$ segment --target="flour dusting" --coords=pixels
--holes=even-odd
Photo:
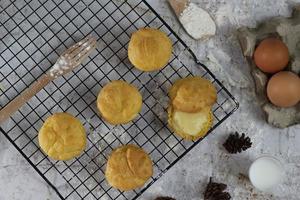
[[[194,39],[198,39],[207,38],[216,34],[216,27],[215,23],[209,14],[204,10],[193,3],[190,3],[185,9],[180,16],[179,19],[183,26],[190,36],[192,36]]]
[[[82,40],[80,41],[68,49],[68,53],[65,53],[61,56],[59,58],[52,68],[49,71],[50,76],[56,78],[62,75],[70,70],[75,67],[74,64],[78,62],[80,60],[88,56],[92,49],[96,47],[96,39],[90,36],[89,36]]]
[[[70,67],[70,66],[65,57],[63,56],[62,55],[59,59],[50,70],[50,72],[49,70],[50,76],[55,77],[55,78],[64,73],[64,70],[68,70]]]

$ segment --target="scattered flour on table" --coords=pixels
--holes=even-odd
[[[233,67],[231,67],[232,69],[231,70],[227,69],[227,70],[224,69],[226,65],[232,64],[230,56],[221,50],[218,50],[214,49],[213,53],[212,51],[208,52],[207,56],[208,62],[206,63],[213,72],[222,75],[220,78],[222,81],[227,87],[228,88],[232,87],[245,88],[249,87],[249,81],[248,79],[241,71],[237,70]],[[238,78],[235,77],[240,77]]]
[[[216,27],[215,23],[209,14],[204,10],[193,3],[190,3],[184,10],[180,16],[179,19],[183,26],[190,36],[191,36],[195,39],[200,39],[209,37],[215,35],[216,31]]]

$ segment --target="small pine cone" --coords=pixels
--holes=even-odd
[[[220,191],[224,191],[227,187],[227,185],[222,183],[219,183],[211,182],[211,187],[215,189],[216,190]]]
[[[176,199],[169,197],[158,197],[154,200],[176,200]]]
[[[210,182],[208,185],[204,195],[205,200],[206,199],[208,199],[218,193],[224,191],[222,190],[226,189],[227,186],[225,184],[221,184]]]
[[[223,192],[227,187],[227,185],[222,183],[218,183],[212,182],[212,178],[210,178],[210,181],[207,186],[204,194],[204,199],[207,200],[214,200],[214,196],[217,196],[223,193]]]
[[[231,199],[231,195],[227,192],[220,192],[222,193],[218,193],[211,197],[211,200],[230,200]]]
[[[232,154],[239,153],[246,150],[252,146],[252,143],[250,138],[245,136],[245,135],[243,132],[241,137],[238,132],[235,132],[235,134],[230,134],[229,136],[223,145],[228,152]]]

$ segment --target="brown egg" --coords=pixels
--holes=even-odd
[[[263,40],[258,46],[255,51],[254,55],[254,59],[255,63],[259,69],[260,68],[263,72],[270,73],[274,73],[278,72],[282,70],[288,65],[289,59],[289,52],[287,47],[281,40],[274,38],[270,38]]]
[[[300,80],[299,76],[294,73],[285,71],[282,71],[272,76],[268,83],[267,88],[267,94],[270,101],[275,105],[281,107],[290,107],[296,105],[300,100]]]

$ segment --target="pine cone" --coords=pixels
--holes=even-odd
[[[231,199],[231,195],[227,192],[224,192],[216,194],[210,199],[213,200],[230,200]]]
[[[235,134],[230,134],[228,138],[224,144],[223,145],[228,152],[232,154],[239,153],[246,150],[251,147],[252,143],[250,138],[249,137],[245,137],[245,135],[243,132],[241,137],[238,132],[235,132]]]
[[[208,184],[204,194],[204,200],[230,200],[231,198],[230,194],[227,192],[223,192],[227,187],[227,185],[222,183],[218,183],[212,182],[212,178],[210,178],[210,182]]]
[[[176,200],[176,199],[169,197],[158,197],[154,200]]]
[[[225,190],[227,187],[227,185],[225,184],[220,183],[216,183],[212,182],[212,178],[210,178],[210,181],[207,186],[206,190],[204,194],[204,198],[207,199],[208,199],[212,196],[213,196],[221,191],[221,192]]]

